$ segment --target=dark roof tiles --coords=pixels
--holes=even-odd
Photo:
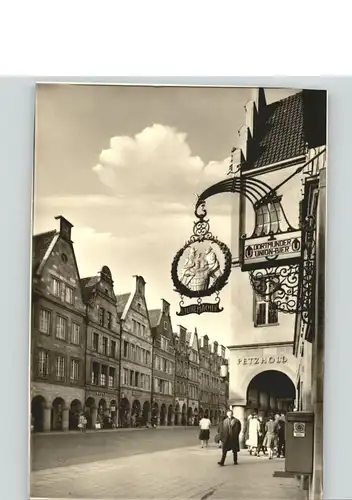
[[[306,143],[304,131],[304,124],[302,91],[289,97],[265,106],[259,113],[256,118],[254,136],[253,140],[250,144],[246,163],[243,166],[243,170],[249,170],[274,164],[306,154]]]
[[[120,318],[123,313],[126,305],[130,297],[130,293],[126,293],[126,294],[117,295],[116,297],[117,301],[117,310],[119,317],[120,315]]]
[[[160,322],[161,314],[161,310],[159,309],[148,310],[150,322],[152,328],[159,326]]]
[[[33,236],[33,244],[32,261],[34,268],[38,267],[42,261],[53,239],[58,232],[55,230],[50,231]]]

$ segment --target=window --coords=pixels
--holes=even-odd
[[[75,323],[72,323],[72,329],[71,338],[71,342],[76,345],[79,345],[80,343],[80,325]]]
[[[145,378],[145,389],[150,390],[150,375],[146,375]]]
[[[43,309],[40,310],[39,325],[39,329],[41,333],[50,334],[51,324],[51,312],[47,310]]]
[[[52,278],[52,292],[56,297],[60,297],[60,281],[58,279],[54,278]]]
[[[134,386],[134,371],[131,370],[130,373],[130,377],[129,384],[130,386]]]
[[[66,339],[67,329],[67,319],[64,318],[60,316],[57,316],[56,323],[56,338],[65,340]]]
[[[139,362],[141,362],[141,349],[138,345],[136,348],[136,360]]]
[[[129,343],[126,341],[124,341],[123,348],[123,355],[126,359],[128,356],[128,351]]]
[[[115,369],[111,367],[110,366],[109,371],[108,386],[112,388],[115,384]]]
[[[70,304],[73,304],[73,289],[70,287],[66,285],[65,288],[65,301]]]
[[[110,329],[112,328],[112,316],[111,312],[107,312],[107,328]]]
[[[104,326],[105,312],[103,308],[99,307],[99,324],[102,326]]]
[[[93,350],[97,352],[98,352],[99,348],[99,334],[95,333],[93,333]]]
[[[135,345],[131,345],[131,358],[134,362],[136,359],[136,347]]]
[[[116,342],[112,340],[111,339],[110,348],[110,356],[114,358],[116,357]]]
[[[150,356],[150,352],[148,350],[146,353],[146,364],[149,365],[150,365],[150,360],[151,360]]]
[[[98,363],[93,361],[92,364],[92,372],[91,383],[94,385],[98,385],[99,369],[99,365]]]
[[[108,355],[108,339],[107,337],[103,337],[102,342],[102,347],[103,353],[104,355]]]
[[[255,293],[254,300],[254,325],[257,327],[269,325],[274,325],[278,324],[278,311],[276,306],[273,302],[265,301],[263,297]],[[266,290],[269,285],[269,294],[270,292],[270,287],[274,287],[274,283],[269,282],[269,284],[263,284],[263,289]]]
[[[278,230],[281,217],[281,207],[279,202],[266,204],[256,209],[255,218],[255,234],[256,236],[269,234],[270,231],[276,232]]]
[[[38,356],[38,375],[44,377],[48,375],[49,373],[49,356],[47,352],[45,351],[39,351]]]
[[[145,374],[142,373],[140,377],[140,387],[143,388],[145,387]]]
[[[122,376],[123,381],[122,379],[122,384],[124,385],[128,385],[129,377],[129,373],[128,369],[125,369],[124,367],[123,371]]]
[[[79,377],[79,361],[75,359],[73,359],[71,360],[70,379],[73,381],[78,381]]]
[[[167,321],[164,321],[164,330],[167,330],[168,329],[168,325]]]
[[[102,386],[106,386],[107,382],[107,374],[108,370],[107,366],[103,365],[101,366],[100,381],[100,385]]]
[[[56,359],[56,378],[59,380],[63,380],[65,376],[65,358],[62,356],[58,356]]]
[[[140,375],[140,373],[139,372],[135,372],[135,386],[138,387],[139,387]]]

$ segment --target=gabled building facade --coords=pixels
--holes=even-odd
[[[199,351],[200,369],[200,418],[207,416],[213,422],[214,415],[212,408],[212,399],[211,376],[211,347],[209,342],[209,338],[206,334],[201,338],[201,343]]]
[[[152,372],[152,337],[148,312],[145,295],[145,279],[141,276],[135,276],[135,286],[133,292],[117,296],[117,310],[121,323],[121,366],[119,412],[119,426],[126,427],[145,424],[151,420],[151,394]]]
[[[178,333],[174,333],[175,359],[176,370],[175,371],[175,425],[187,425],[188,397],[188,387],[189,379],[188,381],[189,365],[189,344],[187,341],[187,329],[179,324]]]
[[[80,284],[80,278],[71,236],[72,224],[63,217],[59,215],[60,226],[59,231],[52,231],[34,236],[33,242],[32,306],[31,329],[31,412],[34,431],[67,430],[77,428],[79,415],[84,409],[85,393],[85,306],[83,302]]]
[[[120,351],[120,322],[116,309],[117,301],[114,291],[114,284],[110,270],[107,266],[103,266],[99,275],[82,279],[81,284],[83,298],[86,308],[86,369],[85,373],[86,395],[86,407],[87,427],[94,429],[97,423],[105,428],[114,427],[118,424],[117,419],[118,415]]]
[[[174,425],[174,396],[175,374],[175,351],[172,326],[170,312],[170,305],[166,300],[162,299],[161,309],[155,309],[149,311],[153,343],[153,350],[152,354],[153,366],[152,404],[157,413],[158,424],[163,426],[168,425]]]
[[[196,328],[193,333],[190,335],[189,350],[188,387],[188,425],[198,425],[199,421],[199,399],[200,375],[199,352],[199,342],[197,330]]]

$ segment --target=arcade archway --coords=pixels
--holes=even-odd
[[[186,408],[186,404],[184,403],[182,407],[181,424],[182,425],[184,426],[187,425],[187,421],[186,414],[187,410]]]
[[[166,409],[166,405],[164,404],[162,404],[160,412],[160,425],[162,426],[166,425],[166,414],[167,410]]]
[[[31,404],[31,411],[33,430],[35,432],[43,432],[44,430],[44,409],[46,405],[46,401],[44,397],[43,397],[39,395],[33,398]]]
[[[187,411],[187,425],[192,425],[193,421],[193,411],[191,407],[189,407]]]
[[[63,430],[63,413],[65,406],[65,402],[62,398],[58,397],[53,401],[51,415],[51,426],[52,430],[56,431],[60,431]]]
[[[173,424],[173,409],[172,405],[169,405],[168,410],[167,421],[167,425],[170,426]]]
[[[82,406],[81,402],[77,399],[76,399],[71,402],[69,413],[69,429],[72,430],[76,430],[78,429],[79,419],[80,416],[82,411]]]
[[[122,398],[120,402],[119,409],[119,416],[120,426],[125,428],[129,426],[129,414],[130,406],[129,402],[127,398]]]
[[[143,425],[146,425],[148,422],[149,421],[150,405],[149,401],[145,401],[143,405],[142,416],[143,421]]]
[[[256,375],[251,381],[248,386],[247,393],[247,414],[254,410],[263,416],[269,413],[293,411],[296,395],[296,390],[293,381],[287,375],[282,372],[274,370],[267,370]]]
[[[176,403],[175,408],[175,425],[180,425],[181,423],[180,406],[180,404],[178,403]]]

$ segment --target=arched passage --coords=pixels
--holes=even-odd
[[[85,415],[87,419],[87,427],[88,429],[92,429],[95,424],[95,415],[93,419],[93,414],[96,410],[96,406],[95,399],[92,397],[88,397],[85,404]]]
[[[119,409],[119,418],[121,427],[128,427],[129,425],[129,414],[130,406],[129,402],[127,398],[122,398],[120,402]]]
[[[79,418],[82,411],[82,406],[81,402],[77,399],[76,399],[71,402],[71,403],[69,411],[69,429],[72,430],[78,430]]]
[[[52,430],[57,431],[63,430],[63,413],[65,405],[65,401],[62,398],[58,397],[53,401],[51,415],[51,426]]]
[[[180,404],[177,402],[175,406],[175,425],[180,425],[181,423],[180,408]]]
[[[168,408],[167,421],[167,425],[170,426],[172,425],[173,421],[173,406],[171,405],[170,404]]]
[[[145,401],[143,405],[142,415],[142,419],[143,425],[147,425],[147,424],[149,420],[150,405],[149,401]]]
[[[250,382],[247,389],[247,411],[257,411],[262,415],[272,412],[276,412],[281,411],[285,412],[293,409],[296,396],[296,390],[293,381],[283,372],[275,370],[267,370],[256,375]]]
[[[182,425],[184,426],[187,425],[186,414],[187,413],[186,404],[184,403],[182,407],[181,426]]]
[[[162,426],[166,425],[166,412],[167,414],[166,405],[164,404],[161,405],[160,414],[160,425]]]
[[[189,407],[187,411],[187,425],[192,425],[193,413],[192,407]]]
[[[33,398],[31,404],[31,411],[33,430],[35,432],[43,432],[44,430],[44,409],[46,405],[46,401],[44,397],[43,397],[39,395]]]
[[[132,427],[135,427],[139,424],[141,412],[141,404],[139,400],[134,400],[132,404],[131,413],[131,421]]]

